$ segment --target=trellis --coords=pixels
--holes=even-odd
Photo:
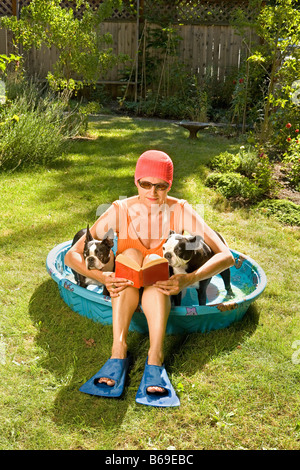
[[[192,0],[185,0],[161,1],[156,0],[152,1],[145,1],[144,8],[144,16],[150,22],[156,22],[159,17],[161,22],[175,24],[185,24],[228,25],[232,16],[237,9],[241,8],[245,13],[246,18],[251,19],[254,11],[249,6],[249,2],[242,0],[203,0],[196,2]]]
[[[198,1],[192,0],[140,0],[140,9],[139,13],[142,19],[144,18],[153,23],[186,24],[209,24],[222,25],[229,24],[233,14],[236,10],[242,8],[247,19],[251,19],[254,13],[247,0],[202,0]],[[137,1],[123,0],[123,10],[114,12],[110,21],[136,21]],[[15,7],[19,12],[25,6],[29,5],[31,0],[2,0],[0,4],[0,16],[12,15]],[[88,0],[91,7],[96,9],[104,0]],[[60,5],[70,8],[75,3],[67,0],[62,0]],[[80,9],[75,15],[81,15]]]
[[[0,16],[9,16],[14,14],[19,15],[22,8],[28,6],[32,0],[1,0],[0,5]],[[116,20],[135,21],[136,17],[136,8],[132,8],[130,1],[124,0],[124,6],[122,11],[115,11],[111,19]],[[59,3],[64,7],[70,8],[75,7],[74,1],[63,0]],[[104,1],[102,0],[88,0],[91,7],[95,9]],[[74,8],[75,16],[80,17],[82,9],[75,11],[75,8]]]
[[[13,9],[12,0],[2,0],[0,4],[0,16],[9,16],[13,14]]]

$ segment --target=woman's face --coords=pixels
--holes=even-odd
[[[165,203],[168,191],[169,191],[169,185],[163,180],[159,178],[153,177],[144,177],[139,180],[138,185],[138,190],[140,201],[150,207],[153,204],[161,204]],[[153,186],[149,189],[145,189],[140,185],[147,183],[154,185],[159,185],[157,186]]]

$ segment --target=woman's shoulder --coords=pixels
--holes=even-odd
[[[135,196],[130,197],[126,198],[128,197],[121,198],[117,200],[113,201],[112,205],[113,204],[115,206],[125,205],[128,206],[138,201],[138,196],[135,195]]]
[[[183,206],[187,201],[185,199],[181,199],[170,196],[168,196],[167,199],[167,203],[168,203],[170,207],[176,205],[178,205]]]

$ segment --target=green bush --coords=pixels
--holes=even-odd
[[[266,200],[261,202],[256,206],[256,210],[268,216],[272,216],[284,224],[296,226],[300,226],[300,206],[288,200]]]
[[[11,102],[7,102],[0,110],[0,169],[4,170],[37,164],[45,164],[52,161],[62,154],[63,150],[68,143],[68,139],[76,134],[82,125],[84,117],[75,111],[70,113],[66,111],[69,96],[65,95],[57,96],[51,93],[42,94],[35,86],[29,85],[24,93]]]
[[[218,170],[220,172],[233,172],[237,170],[240,165],[240,159],[238,154],[236,155],[230,153],[226,151],[226,152],[219,153],[221,154],[215,156],[211,159],[209,163],[209,167],[214,170]]]
[[[236,171],[250,178],[252,177],[257,168],[257,166],[260,161],[257,151],[250,147],[246,150],[243,145],[237,154],[233,154],[226,151],[219,154],[215,156],[211,159],[209,163],[209,167],[216,171],[225,172],[234,172]]]
[[[287,172],[287,177],[291,184],[296,190],[300,190],[300,139],[292,139],[288,148],[284,155],[283,162],[286,168]]]
[[[162,97],[158,96],[153,93],[149,93],[146,99],[138,102],[134,102],[126,101],[122,102],[123,108],[137,115],[144,116],[157,116],[161,118],[174,119],[182,119],[189,118],[186,103],[183,101],[181,96],[176,95],[168,97]]]
[[[228,198],[241,197],[247,199],[257,199],[259,196],[259,189],[254,182],[250,181],[247,177],[237,172],[232,172],[222,173],[216,172],[209,175],[206,180],[206,185],[214,188],[223,195]]]
[[[220,192],[226,197],[230,198],[239,197],[256,201],[264,196],[272,194],[275,189],[275,183],[272,177],[272,169],[268,157],[263,153],[258,156],[256,152],[251,147],[247,149],[241,147],[239,154],[232,154],[228,152],[224,152],[214,157],[209,163],[209,167],[217,172],[209,175],[206,181],[207,185],[213,187]]]
[[[90,101],[90,102],[84,104],[80,104],[79,106],[79,110],[83,115],[94,114],[98,114],[102,111],[103,107],[102,104],[99,103],[94,101]]]
[[[237,169],[240,173],[250,178],[254,176],[253,175],[257,169],[257,166],[260,162],[260,158],[256,150],[252,147],[246,148],[242,147],[240,148],[239,157],[239,165]]]

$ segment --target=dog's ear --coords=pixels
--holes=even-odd
[[[106,234],[104,236],[102,240],[103,241],[111,247],[114,245],[114,232],[112,228],[110,228]]]
[[[170,230],[168,236],[168,238],[172,236],[171,235],[175,234],[175,231],[174,230]]]
[[[203,244],[203,239],[201,236],[197,235],[188,237],[187,236],[186,247],[188,250],[198,250]]]
[[[89,224],[87,225],[86,238],[86,243],[88,243],[88,242],[93,240],[93,238],[90,232],[89,228]]]
[[[110,239],[114,239],[114,231],[111,227],[105,235],[104,235],[103,239],[110,238]]]

